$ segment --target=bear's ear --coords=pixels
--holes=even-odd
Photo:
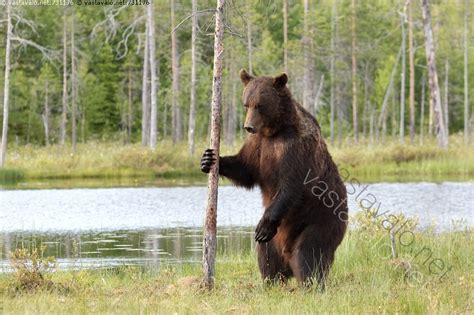
[[[288,77],[286,73],[281,73],[281,74],[275,77],[273,81],[273,83],[274,87],[279,88],[281,88],[285,86],[288,80]]]
[[[241,69],[239,74],[240,76],[241,81],[243,82],[245,86],[253,79],[255,78],[249,74],[245,69]]]

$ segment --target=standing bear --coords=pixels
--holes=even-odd
[[[320,128],[316,119],[298,103],[294,100],[290,91],[286,85],[288,78],[285,72],[275,78],[265,76],[253,77],[244,70],[240,70],[240,78],[244,85],[243,101],[246,111],[244,129],[249,133],[242,148],[236,155],[219,157],[219,174],[228,178],[236,185],[250,189],[258,184],[262,193],[264,213],[255,230],[259,268],[263,279],[272,282],[285,281],[293,275],[302,285],[311,285],[315,279],[323,286],[334,258],[335,251],[343,239],[346,229],[348,212],[346,189],[322,137]],[[216,159],[213,150],[209,149],[204,152],[201,162],[201,170],[207,174]]]

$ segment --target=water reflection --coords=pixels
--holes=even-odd
[[[202,230],[187,228],[176,228],[172,229],[153,229],[128,231],[124,230],[90,233],[40,233],[28,232],[0,234],[0,272],[10,271],[9,255],[16,249],[23,248],[45,248],[44,256],[53,256],[57,258],[59,269],[90,268],[96,268],[123,265],[148,265],[159,266],[163,263],[171,264],[190,263],[200,263],[202,255]],[[218,230],[218,246],[217,250],[219,254],[242,254],[254,249],[253,228],[226,228]]]

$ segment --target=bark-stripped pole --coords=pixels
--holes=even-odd
[[[448,141],[443,114],[442,115],[440,90],[438,81],[438,77],[436,65],[434,42],[431,24],[431,17],[429,7],[429,0],[423,0],[423,19],[425,38],[425,46],[427,61],[430,92],[433,105],[434,116],[437,130],[437,135],[438,145],[440,148],[447,149],[448,145]]]
[[[215,15],[214,59],[213,70],[213,76],[212,97],[211,110],[212,114],[211,119],[211,143],[210,148],[214,150],[217,160],[210,170],[208,180],[208,202],[206,212],[206,220],[204,229],[203,254],[204,283],[206,287],[212,288],[214,283],[216,246],[217,200],[218,194],[219,154],[220,132],[220,119],[221,105],[222,65],[224,48],[223,44],[224,24],[224,4],[225,0],[217,0],[217,7]]]
[[[0,168],[3,168],[5,163],[7,146],[8,123],[9,105],[9,99],[10,77],[10,62],[11,44],[12,32],[11,9],[11,5],[10,0],[7,0],[6,4],[7,26],[6,42],[5,55],[5,69],[4,86],[3,117],[2,136],[1,140],[0,155]]]

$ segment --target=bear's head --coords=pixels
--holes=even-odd
[[[255,77],[251,75],[244,68],[240,72],[240,78],[244,85],[243,98],[243,103],[246,110],[246,117],[244,125],[244,129],[251,134],[259,133],[264,136],[269,137],[274,135],[292,120],[294,109],[290,91],[286,86],[288,79],[287,74],[283,73],[275,77],[266,77],[268,76]]]

